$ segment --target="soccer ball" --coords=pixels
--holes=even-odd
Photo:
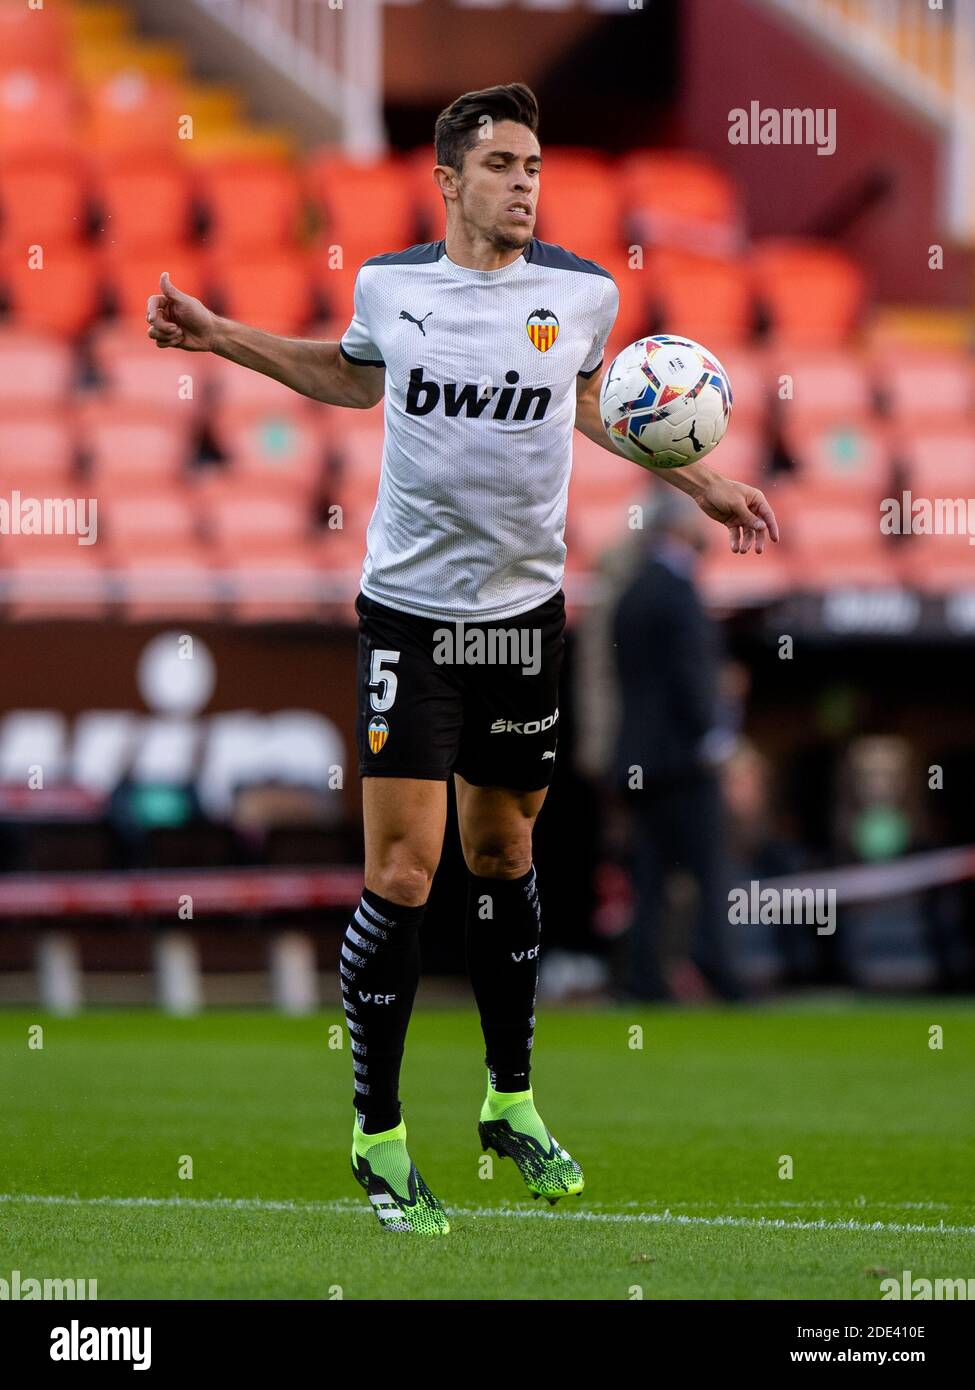
[[[733,397],[728,376],[715,356],[695,341],[671,335],[644,338],[628,346],[614,359],[601,385],[600,402],[602,422],[615,448],[628,459],[649,468],[676,468],[705,457],[721,440],[727,428]]]

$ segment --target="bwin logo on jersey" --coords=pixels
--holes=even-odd
[[[546,309],[540,309],[532,312],[526,323],[526,330],[533,345],[537,350],[543,353],[547,352],[554,344],[559,332],[559,323],[555,313]]]
[[[410,370],[405,412],[415,416],[427,416],[440,405],[447,417],[488,418],[499,420],[540,420],[544,417],[553,393],[549,387],[523,387],[515,390],[520,379],[518,371],[510,370],[504,374],[504,385],[500,387],[487,382],[464,383],[446,382],[441,387],[437,382],[424,378],[422,366]]]

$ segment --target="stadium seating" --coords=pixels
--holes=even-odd
[[[304,173],[305,185],[323,221],[321,236],[322,245],[358,246],[370,255],[408,245],[415,240],[416,223],[410,186],[409,170],[394,159],[369,163],[352,161],[327,148],[313,154],[306,163]]]
[[[672,249],[657,249],[646,258],[646,272],[650,287],[651,325],[656,331],[677,334],[714,347],[742,344],[750,336],[752,325],[752,301],[750,283],[745,269],[735,261],[692,254]]]
[[[759,307],[767,317],[773,337],[778,341],[794,345],[819,346],[825,343],[842,343],[849,339],[862,309],[865,293],[864,276],[856,264],[837,248],[825,243],[783,238],[759,242],[752,251],[749,261]]]
[[[207,220],[206,243],[219,252],[256,252],[284,250],[293,247],[301,227],[302,197],[298,174],[288,163],[275,160],[238,160],[210,160],[196,170],[196,194]]]
[[[48,406],[65,401],[75,376],[75,362],[69,344],[59,337],[5,327],[0,329],[0,408],[5,412],[13,406]]]
[[[649,151],[629,155],[620,160],[617,171],[628,213],[628,219],[634,239],[646,245],[673,247],[706,255],[733,255],[740,249],[743,227],[740,196],[733,180],[706,158],[689,152]]]
[[[99,209],[101,240],[126,254],[157,249],[163,236],[171,238],[177,245],[192,234],[191,182],[183,164],[171,158],[150,162],[140,157],[136,159],[123,158],[102,169],[95,180],[93,191]]]
[[[336,340],[350,323],[357,270],[367,256],[444,234],[443,200],[431,177],[433,146],[363,163],[330,146],[296,157],[290,135],[246,121],[240,91],[192,77],[179,47],[135,34],[130,11],[116,5],[45,6],[42,12],[0,0],[0,482],[25,494],[94,495],[103,536],[97,556],[63,537],[4,538],[0,568],[9,572],[7,616],[56,613],[58,574],[76,577],[62,611],[89,615],[120,599],[129,617],[165,614],[164,584],[180,612],[306,617],[314,610],[315,574],[354,575],[375,501],[382,456],[382,411],[338,412],[216,357],[158,351],[145,334],[145,306],[162,272],[222,312],[272,331]],[[900,485],[922,496],[968,496],[975,481],[975,373],[969,354],[928,347],[866,350],[858,336],[868,289],[862,267],[833,244],[783,237],[748,244],[740,188],[718,163],[692,151],[653,149],[616,156],[589,149],[545,146],[538,234],[600,261],[620,285],[620,313],[604,358],[653,330],[706,342],[731,374],[734,422],[713,463],[727,475],[767,489],[789,538],[757,567],[714,553],[706,561],[713,592],[742,602],[872,566],[883,577],[899,570],[920,587],[957,586],[972,552],[966,547],[884,544],[874,508]],[[568,534],[570,569],[595,564],[602,546],[626,539],[627,508],[647,483],[634,467],[576,433]],[[287,576],[272,603],[269,577],[277,564]],[[326,525],[333,504],[345,509],[340,531]],[[28,260],[28,247],[43,247],[43,262]]]
[[[71,486],[71,476],[76,453],[74,423],[71,415],[64,407],[34,406],[16,406],[0,410],[0,488],[16,488],[24,495],[43,495],[52,490],[56,493]]]

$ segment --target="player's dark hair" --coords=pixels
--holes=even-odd
[[[457,98],[439,114],[435,126],[434,140],[437,163],[458,170],[462,169],[465,156],[476,144],[484,127],[483,117],[488,116],[494,121],[509,120],[524,125],[537,135],[539,116],[537,99],[529,87],[517,82],[465,93]]]

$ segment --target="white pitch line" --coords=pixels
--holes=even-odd
[[[726,1215],[706,1216],[677,1213],[668,1208],[660,1212],[612,1212],[564,1209],[557,1211],[540,1208],[468,1207],[446,1206],[450,1215],[487,1219],[512,1218],[618,1224],[646,1224],[786,1230],[825,1230],[937,1235],[975,1235],[975,1225],[924,1224],[823,1218],[812,1220]],[[0,1194],[0,1203],[87,1207],[156,1208],[255,1211],[284,1211],[301,1214],[369,1215],[369,1208],[352,1199],[316,1201],[276,1200],[252,1198],[116,1197],[92,1197],[21,1194]]]

